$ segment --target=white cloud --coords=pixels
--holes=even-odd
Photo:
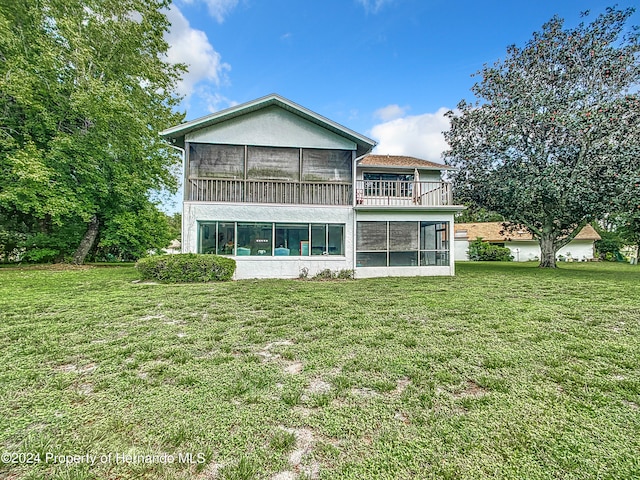
[[[437,112],[399,118],[376,125],[371,131],[371,137],[379,142],[374,153],[381,154],[406,155],[420,158],[431,161],[442,163],[441,153],[449,148],[442,133],[449,129],[449,119],[443,116],[449,109],[442,107]]]
[[[189,68],[178,85],[178,92],[188,100],[196,89],[197,85],[203,82],[211,82],[217,87],[226,81],[226,73],[231,67],[226,63],[222,62],[221,56],[213,47],[209,41],[205,32],[192,28],[187,20],[176,6],[172,5],[168,11],[167,16],[172,25],[165,38],[170,46],[167,54],[169,63],[185,63]]]
[[[225,16],[233,9],[237,6],[239,0],[205,0],[206,5],[207,3],[208,10],[211,16],[216,19],[219,23],[223,23]]]
[[[367,13],[377,13],[384,5],[392,3],[395,0],[355,0],[362,5]]]
[[[181,4],[194,5],[192,4],[201,2],[206,5],[210,15],[218,21],[218,23],[223,23],[227,15],[236,7],[240,0],[177,0]]]
[[[401,107],[396,104],[391,104],[387,106],[379,109],[374,112],[374,117],[386,122],[403,116],[410,108],[409,106]]]
[[[232,100],[218,93],[212,93],[208,88],[203,88],[195,92],[205,106],[206,110],[211,113],[216,112],[223,109],[234,106],[238,104],[238,102]]]

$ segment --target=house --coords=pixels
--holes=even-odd
[[[468,260],[468,254],[469,242],[479,238],[490,243],[510,248],[514,261],[529,261],[539,259],[541,253],[538,241],[524,228],[505,233],[502,222],[486,222],[484,223],[459,223],[455,225],[454,246],[456,260]],[[594,258],[594,242],[601,238],[591,225],[586,225],[570,243],[560,249],[556,255],[577,261],[589,260]]]
[[[323,270],[354,270],[356,277],[435,275],[454,275],[452,246],[454,213],[464,207],[453,205],[450,185],[441,179],[441,173],[450,167],[415,158],[402,156],[373,155],[374,141],[278,95],[273,94],[164,130],[161,136],[184,153],[184,189],[182,251],[232,256],[237,261],[236,278],[296,278],[303,270],[312,275]]]

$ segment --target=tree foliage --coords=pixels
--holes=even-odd
[[[0,215],[21,228],[13,232],[22,234],[22,250],[26,258],[45,260],[61,259],[76,252],[76,259],[82,261],[104,231],[107,243],[125,217],[138,224],[154,217],[148,193],[152,190],[176,191],[176,181],[173,169],[179,164],[176,155],[164,146],[157,134],[159,130],[180,122],[183,116],[174,112],[179,100],[175,95],[175,86],[183,67],[171,65],[166,60],[167,42],[162,38],[170,25],[162,11],[169,3],[163,0],[29,0],[17,2],[2,0],[0,4],[0,197]],[[95,226],[94,238],[86,237]],[[88,250],[77,248],[89,244]]]
[[[555,267],[555,253],[577,234],[585,224],[618,208],[619,199],[632,189],[640,171],[640,98],[636,92],[640,77],[639,55],[640,47],[638,29],[626,26],[634,9],[618,10],[610,7],[589,24],[581,23],[576,28],[565,28],[562,18],[554,17],[522,47],[509,46],[505,60],[483,67],[478,75],[482,78],[471,88],[478,100],[474,103],[460,102],[457,112],[448,112],[452,127],[445,135],[451,149],[444,154],[448,163],[459,168],[454,177],[456,195],[501,214],[515,224],[524,224],[541,244],[541,267]]]

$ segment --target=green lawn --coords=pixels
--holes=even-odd
[[[415,278],[317,282],[269,280],[200,285],[160,285],[131,282],[138,277],[132,267],[72,269],[0,269],[0,451],[16,453],[0,462],[0,478],[19,479],[151,478],[178,479],[404,478],[629,479],[640,477],[640,267],[610,264],[563,264],[555,271],[543,271],[530,264],[466,264],[459,264],[456,278]],[[96,465],[56,463],[49,455],[96,455]]]

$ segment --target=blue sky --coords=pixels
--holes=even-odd
[[[471,99],[472,74],[488,63],[504,58],[507,45],[522,45],[555,14],[566,19],[566,26],[575,26],[580,20],[580,11],[591,10],[591,19],[615,3],[601,0],[474,0],[175,0],[167,14],[173,25],[167,39],[170,45],[169,60],[188,63],[189,70],[180,86],[180,93],[185,96],[181,107],[189,120],[275,92],[379,142],[376,153],[406,154],[440,162],[440,154],[446,147],[441,132],[448,127],[442,114],[464,98]],[[618,7],[634,6],[636,1],[618,0]],[[636,11],[631,22],[640,25],[640,14]]]

